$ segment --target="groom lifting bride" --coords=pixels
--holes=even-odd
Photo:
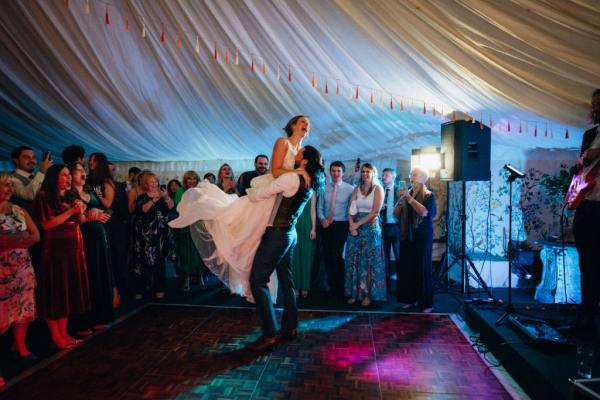
[[[257,340],[246,347],[255,351],[271,350],[280,340],[292,340],[296,338],[297,318],[297,309],[295,291],[290,262],[297,240],[295,225],[306,204],[312,195],[312,191],[321,192],[324,185],[324,169],[321,155],[317,149],[311,146],[305,146],[298,164],[298,169],[306,171],[308,178],[303,175],[295,173],[285,173],[267,186],[249,190],[250,201],[259,201],[276,196],[275,204],[254,258],[250,275],[250,286],[261,323],[262,336]],[[284,307],[279,334],[276,337],[276,321],[272,298],[267,285],[274,270],[280,284]]]

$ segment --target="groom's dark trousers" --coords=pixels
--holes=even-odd
[[[261,323],[263,335],[267,337],[272,337],[276,335],[276,322],[275,313],[270,292],[267,286],[271,273],[276,270],[280,291],[283,296],[284,309],[281,324],[281,330],[288,331],[297,328],[297,309],[294,283],[292,278],[291,263],[292,256],[297,240],[296,228],[278,228],[268,227],[264,233],[254,258],[250,279],[251,292],[254,298]]]

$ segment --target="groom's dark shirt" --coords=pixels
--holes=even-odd
[[[302,212],[307,201],[310,197],[312,193],[312,189],[305,189],[305,181],[303,177],[295,173],[285,173],[276,179],[270,184],[261,188],[252,188],[247,191],[251,201],[257,201],[266,199],[273,196],[277,196],[268,225],[274,228],[288,230],[295,228],[295,223]]]

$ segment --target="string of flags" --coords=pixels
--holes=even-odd
[[[422,114],[427,116],[429,103],[432,117],[438,116],[443,121],[457,121],[456,110],[449,115],[445,115],[443,106],[436,108],[436,103],[401,95],[397,95],[385,90],[365,87],[370,90],[369,103],[375,105],[375,92],[379,95],[379,106],[383,106],[384,96],[390,100],[386,104],[390,111],[396,109],[400,112],[411,112],[414,116],[418,114],[414,106],[415,102],[423,104]],[[518,135],[529,134],[531,125],[533,128],[533,137],[541,136],[538,124],[544,127],[543,137],[554,137],[552,123],[510,118],[504,118],[497,130],[511,134],[514,129],[511,120],[518,122]],[[230,53],[234,53],[232,64],[239,65],[239,56],[246,53],[239,49],[215,43],[211,50],[214,61],[230,65]],[[361,100],[360,89],[362,85],[345,82],[339,79],[321,78],[324,82],[323,92],[326,96],[330,94],[330,82],[335,85],[335,96],[340,96],[342,85],[352,89],[348,94],[348,99]],[[130,32],[129,16],[122,17],[116,10],[116,5],[100,0],[95,2],[103,5],[104,11],[104,24],[108,26],[115,25],[115,16],[121,20],[125,31]],[[183,42],[189,43],[196,53],[200,55],[200,34],[193,34],[178,28],[174,43],[177,48],[181,49]],[[304,68],[287,64],[287,81],[292,82],[297,72],[304,72],[309,79],[312,89],[319,90],[318,75],[313,71],[307,74]],[[252,74],[256,74],[257,68],[263,76],[267,76],[269,68],[267,61],[253,53],[247,53],[250,61],[249,68]],[[467,112],[461,117],[467,122],[478,124],[480,129],[484,129],[484,115],[481,111],[478,120]],[[147,38],[152,32],[146,24],[145,18],[141,17],[141,24],[140,37]],[[161,43],[167,43],[167,34],[164,25],[161,21],[159,38]],[[277,62],[273,69],[277,81],[281,81],[281,65]],[[83,0],[85,14],[92,14],[91,0]],[[488,124],[490,128],[494,127],[492,115],[490,110]],[[65,8],[70,9],[72,5],[70,0],[63,0]],[[569,140],[570,136],[568,126],[565,130],[564,138]],[[410,105],[406,108],[405,99],[410,100]],[[192,36],[195,40],[184,40]]]

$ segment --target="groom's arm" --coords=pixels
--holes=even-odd
[[[257,188],[251,188],[247,190],[250,201],[258,201],[270,198],[280,193],[285,197],[290,197],[294,195],[298,189],[300,184],[299,175],[295,173],[285,173],[266,186]]]

